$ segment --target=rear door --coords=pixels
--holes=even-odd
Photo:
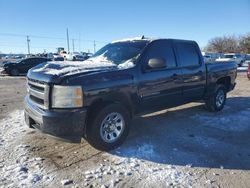
[[[183,98],[185,101],[189,101],[198,100],[202,98],[204,93],[205,93],[206,79],[206,69],[198,46],[195,42],[189,41],[178,41],[178,40],[174,42],[174,45],[177,56],[177,59],[180,66],[181,66],[183,83]]]
[[[141,112],[159,109],[166,107],[171,106],[179,102],[180,102],[182,92],[181,83],[182,85],[181,73],[181,69],[177,67],[176,59],[172,45],[172,40],[157,40],[152,42],[151,42],[147,48],[144,52],[142,56],[141,65],[139,71],[138,82],[139,80],[138,87],[138,94],[140,97],[140,110]],[[162,69],[151,69],[148,65],[148,61],[153,58],[164,59],[166,62],[167,67]]]

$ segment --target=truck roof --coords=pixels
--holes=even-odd
[[[151,42],[157,40],[167,40],[178,41],[192,43],[196,43],[195,41],[191,40],[176,39],[168,38],[147,38],[143,36],[141,37],[127,38],[119,40],[117,40],[110,43],[128,42],[135,42],[146,41]]]

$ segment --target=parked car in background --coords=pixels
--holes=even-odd
[[[71,61],[83,61],[87,59],[84,57],[84,56],[77,52],[73,52],[75,53],[67,54],[65,58],[65,59]]]
[[[51,60],[47,58],[37,57],[28,58],[16,61],[17,62],[8,62],[3,65],[3,73],[5,73],[13,76],[17,76],[21,74],[26,74],[30,68],[31,68],[38,65],[38,64],[46,62],[51,61]]]
[[[216,61],[216,59],[220,58],[222,54],[220,53],[205,52],[202,52],[203,58],[205,63],[211,63]]]
[[[226,96],[228,92],[234,89],[237,72],[237,65],[233,62],[209,63],[205,64],[201,54],[200,49],[197,43],[193,41],[166,39],[158,39],[154,40],[142,38],[143,39],[129,39],[111,43],[105,46],[93,55],[94,56],[84,62],[70,62],[62,64],[54,62],[41,64],[28,71],[27,80],[28,93],[25,99],[25,120],[28,126],[39,129],[45,133],[68,140],[76,142],[80,142],[82,137],[86,138],[91,145],[100,150],[110,150],[121,145],[129,133],[130,119],[139,114],[161,110],[172,107],[199,100],[204,100],[206,104],[207,109],[214,112],[222,110],[226,101]]]
[[[64,61],[64,56],[63,58],[60,54],[56,53],[47,53],[47,58],[51,59],[53,61]]]
[[[65,60],[67,53],[65,50],[63,50],[59,52],[61,53],[59,55],[63,57]]]
[[[250,63],[248,64],[247,75],[247,76],[250,81]]]
[[[244,62],[244,58],[240,55],[242,54],[231,53],[227,53],[229,54],[223,54],[225,55],[221,58],[216,59],[217,62],[224,61],[222,62],[229,61],[231,62],[232,61],[236,62],[238,66],[242,66]]]
[[[53,61],[64,61],[64,58],[62,56],[58,55],[59,56],[54,56]]]
[[[248,64],[250,63],[250,54],[246,54],[245,57],[244,62]]]
[[[84,52],[80,53],[83,55],[85,60],[86,60],[94,55],[92,53]]]

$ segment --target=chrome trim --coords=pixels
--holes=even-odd
[[[44,84],[40,84],[40,83],[29,80],[28,79],[28,84],[30,84],[38,87],[45,88],[46,85]]]
[[[29,94],[30,94],[38,98],[43,99],[44,99],[44,93],[35,89],[34,89],[27,84]]]
[[[39,113],[39,109],[35,108],[33,108],[37,106],[38,108],[37,104],[33,104],[35,103],[27,96],[26,98],[25,96],[25,111],[28,112],[29,115],[32,119],[41,124],[43,123],[42,115],[42,111],[40,112]],[[32,109],[31,105],[34,106]]]
[[[29,98],[33,105],[34,105],[44,110],[49,109],[49,89],[50,89],[49,85],[40,83],[35,81],[33,81],[29,79],[27,79],[27,86],[28,94]],[[43,100],[43,104],[38,103],[31,99],[33,98],[29,97],[32,96],[39,99]],[[37,88],[35,88],[31,86],[39,87]],[[41,90],[39,89],[40,87],[41,89]]]

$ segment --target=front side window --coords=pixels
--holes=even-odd
[[[167,68],[172,68],[176,67],[176,62],[174,52],[172,46],[170,42],[166,40],[156,40],[158,41],[153,41],[149,47],[146,52],[145,59],[146,64],[149,60],[153,58],[160,59],[164,60],[166,63]],[[146,70],[150,68],[146,65]]]
[[[176,47],[178,54],[180,63],[182,67],[192,66],[196,66],[200,65],[199,53],[198,55],[196,48],[196,46],[192,43],[182,42],[178,42],[176,43]]]

